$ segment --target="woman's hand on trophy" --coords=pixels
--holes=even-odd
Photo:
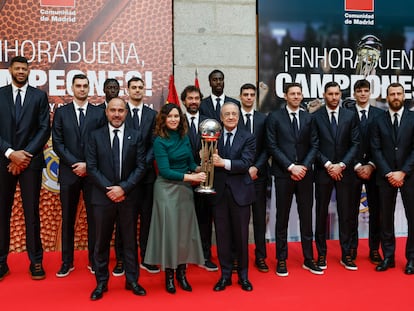
[[[206,180],[206,173],[204,172],[200,172],[198,173],[185,174],[184,177],[184,181],[187,181],[192,183],[193,184],[197,184]]]

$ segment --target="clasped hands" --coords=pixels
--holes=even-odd
[[[340,165],[339,163],[333,164],[331,163],[326,167],[327,171],[331,178],[335,180],[335,181],[339,181],[343,178],[343,174],[342,173],[345,168],[345,167]]]
[[[29,166],[33,155],[28,152],[24,150],[16,150],[18,151],[13,151],[9,156],[10,163],[8,164],[7,169],[8,167],[8,172],[15,176],[20,174],[23,171]]]
[[[392,171],[394,172],[389,172],[389,173],[385,175],[387,177],[388,181],[393,187],[397,187],[398,188],[403,186],[406,173],[402,171]]]

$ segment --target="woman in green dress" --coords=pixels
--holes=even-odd
[[[157,137],[153,145],[154,153],[158,168],[159,174],[154,185],[154,196],[152,216],[147,249],[144,262],[148,264],[159,264],[166,275],[166,290],[170,293],[176,293],[174,281],[174,269],[176,273],[176,278],[180,287],[184,290],[191,291],[192,289],[186,278],[186,263],[203,264],[204,260],[198,226],[194,207],[193,192],[191,184],[204,181],[206,177],[205,172],[199,172],[200,168],[195,163],[192,154],[190,142],[187,134],[187,124],[180,108],[173,104],[166,104],[161,109],[157,117],[155,133]]]

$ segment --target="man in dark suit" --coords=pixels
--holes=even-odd
[[[369,210],[369,258],[372,263],[378,265],[382,260],[381,256],[378,251],[380,243],[380,223],[378,186],[376,184],[376,174],[374,161],[371,154],[370,145],[371,136],[369,130],[376,118],[384,112],[380,109],[370,105],[370,83],[365,79],[356,81],[354,85],[354,90],[355,106],[349,108],[357,114],[360,134],[360,146],[355,161],[354,169],[357,176],[354,189],[354,202],[355,208],[352,210],[356,213],[352,217],[354,224],[352,235],[351,250],[351,256],[354,261],[357,255],[358,239],[358,222],[359,208],[361,200],[361,196],[362,186],[365,185],[366,192]]]
[[[62,210],[62,266],[56,274],[57,277],[64,277],[74,270],[74,244],[75,224],[80,194],[82,191],[87,214],[88,230],[88,250],[89,266],[93,271],[93,256],[95,235],[95,231],[93,213],[90,201],[90,191],[91,185],[86,170],[85,150],[88,143],[88,135],[95,129],[102,127],[106,122],[104,110],[98,107],[88,103],[89,81],[86,75],[82,74],[75,74],[72,81],[73,102],[58,108],[55,112],[53,121],[52,134],[53,149],[59,158],[59,173],[58,180],[60,184],[60,198]]]
[[[255,201],[255,192],[254,183],[249,174],[249,169],[252,165],[254,160],[256,147],[255,138],[252,134],[243,129],[238,127],[240,110],[237,104],[229,102],[224,104],[221,110],[221,116],[224,128],[218,143],[218,152],[212,156],[215,168],[214,185],[216,192],[213,212],[216,232],[217,249],[221,270],[221,277],[214,287],[214,291],[221,291],[231,284],[233,249],[239,265],[238,270],[238,282],[244,291],[250,291],[254,288],[248,279],[248,240],[250,213],[250,205]]]
[[[45,166],[43,148],[50,136],[50,122],[48,98],[46,93],[28,85],[29,68],[27,59],[22,56],[17,56],[11,59],[9,70],[12,78],[12,84],[0,88],[0,149],[1,153],[0,164],[0,280],[10,273],[7,263],[10,240],[10,221],[17,181],[20,185],[26,228],[26,242],[27,250],[30,261],[30,272],[32,279],[39,280],[45,278],[45,272],[42,265],[43,253],[40,231],[39,201],[42,178],[42,170]]]
[[[377,183],[379,187],[379,195],[381,222],[381,245],[384,258],[382,262],[376,267],[376,271],[385,271],[389,268],[395,267],[395,245],[394,216],[397,192],[400,190],[408,225],[408,233],[405,253],[407,261],[405,269],[406,274],[414,274],[414,178],[413,174],[414,162],[414,113],[404,107],[404,91],[403,86],[399,83],[391,83],[387,89],[387,101],[389,105],[389,109],[377,118],[372,129],[371,140],[371,144],[374,162],[377,168]]]
[[[335,82],[328,82],[324,88],[324,100],[326,105],[314,113],[319,139],[319,149],[315,166],[316,175],[315,179],[316,189],[315,193],[316,205],[316,228],[315,237],[318,254],[318,266],[322,269],[327,269],[326,256],[327,251],[326,238],[326,233],[328,209],[333,188],[335,187],[339,226],[339,237],[341,248],[341,258],[340,262],[347,270],[358,270],[351,256],[352,226],[352,217],[356,213],[351,209],[355,208],[351,194],[355,181],[354,162],[359,146],[359,131],[356,113],[339,106],[341,95],[339,84]]]
[[[211,95],[203,99],[200,106],[200,113],[204,115],[208,118],[215,119],[220,122],[221,118],[220,112],[222,105],[226,102],[232,102],[240,106],[240,102],[233,98],[224,95],[224,73],[216,68],[210,73],[208,77],[211,90]]]
[[[213,199],[212,195],[201,194],[195,191],[194,194],[194,201],[199,228],[205,262],[201,267],[211,272],[218,271],[217,265],[211,261],[212,230],[213,214]],[[194,159],[197,164],[201,163],[200,153],[201,147],[201,138],[199,132],[199,124],[208,118],[200,113],[199,109],[202,96],[200,89],[193,85],[190,85],[185,88],[181,94],[181,98],[182,102],[186,108],[186,118],[188,125],[188,135],[190,139],[191,146]],[[197,184],[194,189],[198,186]]]
[[[138,131],[125,126],[124,122],[128,112],[127,105],[122,98],[114,98],[107,104],[106,113],[108,124],[103,127],[92,132],[89,141],[86,154],[87,170],[92,182],[91,202],[94,211],[96,231],[96,240],[94,254],[95,273],[97,285],[91,295],[91,300],[97,300],[103,297],[103,293],[107,291],[107,287],[109,276],[108,266],[109,262],[110,244],[114,225],[117,218],[122,238],[126,279],[126,290],[132,290],[135,295],[146,295],[145,291],[138,283],[139,272],[137,248],[137,219],[136,206],[139,199],[138,183],[145,173],[145,161],[144,148]]]
[[[267,147],[272,158],[272,173],[275,177],[276,199],[276,255],[277,261],[276,274],[283,277],[288,275],[286,260],[288,256],[287,233],[291,204],[295,193],[299,218],[302,249],[304,260],[302,267],[314,274],[323,274],[323,270],[315,264],[313,254],[312,210],[313,204],[313,166],[318,148],[318,139],[316,127],[313,116],[304,111],[300,110],[300,105],[303,99],[302,88],[299,83],[290,83],[285,86],[285,93],[286,107],[271,113],[267,121]]]
[[[244,128],[255,136],[256,140],[256,150],[254,162],[248,171],[250,176],[254,182],[256,195],[256,198],[252,205],[253,227],[255,246],[255,265],[258,270],[265,273],[270,271],[265,261],[267,256],[265,235],[266,233],[266,197],[268,181],[268,155],[265,147],[266,131],[265,127],[266,119],[266,115],[254,109],[256,97],[256,88],[253,84],[247,83],[240,87],[241,110],[241,114],[238,125],[239,128]]]

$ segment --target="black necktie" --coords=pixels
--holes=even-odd
[[[133,108],[133,124],[135,129],[138,130],[140,126],[138,111],[139,113],[139,109],[137,108]]]
[[[15,107],[16,121],[17,123],[20,119],[21,112],[22,108],[21,94],[21,89],[18,89],[18,92],[16,96],[15,103]]]
[[[292,119],[292,126],[295,139],[297,139],[299,135],[299,131],[298,122],[296,117],[296,113],[295,112],[291,113],[291,114],[293,118]]]
[[[365,124],[367,120],[366,111],[367,110],[361,110],[361,115],[362,113],[360,120],[361,123]]]
[[[191,117],[191,120],[190,129],[192,133],[193,137],[195,137],[197,133],[194,120],[195,120],[195,117]]]
[[[246,118],[246,122],[245,125],[246,129],[250,132],[252,132],[251,127],[251,121],[250,116],[251,118],[251,113],[247,113],[245,114]]]
[[[228,132],[224,148],[224,158],[226,159],[230,158],[231,150],[231,136],[234,135],[230,132]]]
[[[331,112],[331,123],[332,133],[334,137],[336,137],[337,129],[337,123],[335,115],[335,111]]]
[[[218,120],[222,119],[220,117],[221,106],[220,103],[221,99],[220,98],[216,98],[216,116],[218,119]]]
[[[114,134],[112,145],[113,166],[114,170],[115,182],[121,181],[120,180],[120,145],[118,135],[119,130],[117,129],[115,129],[113,130]]]
[[[397,139],[398,133],[399,124],[398,123],[398,113],[394,113],[394,123],[393,121],[394,135],[395,139]]]
[[[84,108],[78,108],[79,112],[79,128],[82,129],[84,123],[85,115],[83,111],[84,111]]]

